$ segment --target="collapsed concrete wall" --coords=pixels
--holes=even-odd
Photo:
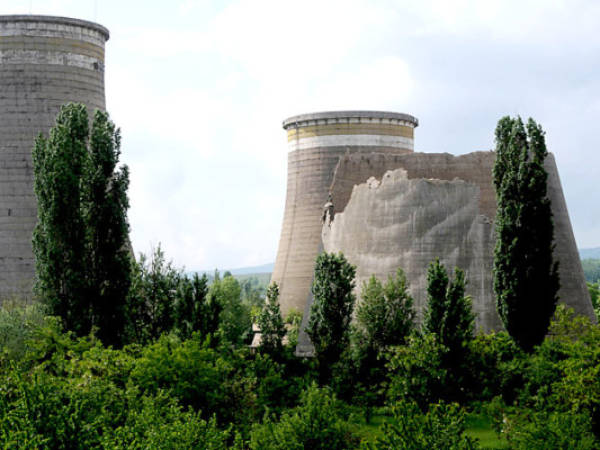
[[[383,281],[400,267],[405,271],[419,319],[426,305],[427,265],[437,257],[448,267],[461,267],[467,272],[469,282],[467,292],[473,297],[473,307],[478,327],[486,330],[500,329],[501,325],[494,306],[491,272],[493,259],[485,257],[493,253],[494,239],[493,223],[479,211],[480,188],[475,184],[461,180],[409,179],[406,170],[399,169],[385,173],[380,181],[374,178],[353,188],[351,196],[343,211],[335,214],[334,220],[325,224],[322,236],[324,250],[328,252],[342,251],[349,261],[357,267],[357,297],[363,283],[373,274]]]
[[[495,156],[494,152],[477,152],[464,155],[414,153],[406,155],[388,155],[375,153],[368,155],[348,155],[341,158],[335,172],[331,190],[335,213],[332,221],[324,225],[322,236],[324,250],[330,252],[343,252],[350,262],[357,265],[358,285],[372,274],[384,280],[399,267],[405,271],[420,313],[425,305],[425,287],[427,264],[437,257],[449,268],[457,266],[465,270],[468,280],[467,293],[472,296],[477,328],[486,331],[501,328],[493,291],[493,252],[495,240],[493,221],[495,217],[496,203],[492,180],[492,172]],[[553,156],[549,155],[545,165],[548,172],[548,195],[551,201],[555,224],[555,257],[559,262],[561,281],[560,300],[579,313],[595,320]],[[367,176],[377,177],[364,183]]]

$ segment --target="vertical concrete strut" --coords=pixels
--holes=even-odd
[[[32,234],[37,218],[37,208],[33,188],[32,149],[35,137],[40,133],[46,134],[53,125],[60,106],[68,102],[80,102],[86,104],[91,115],[96,109],[105,110],[104,76],[105,44],[109,37],[109,30],[97,24],[70,18],[26,15],[0,16],[0,304],[5,300],[13,297],[25,301],[31,298],[34,267],[32,248]]]

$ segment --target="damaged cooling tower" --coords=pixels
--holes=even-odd
[[[477,152],[456,156],[445,153],[413,153],[413,130],[418,121],[410,116],[389,113],[343,112],[298,116],[284,122],[289,144],[287,199],[279,248],[272,280],[281,286],[280,300],[284,314],[292,307],[304,312],[303,328],[307,322],[312,300],[311,287],[315,259],[319,251],[343,252],[348,260],[357,267],[357,295],[362,283],[373,274],[383,281],[400,267],[405,271],[418,315],[422,316],[426,301],[425,290],[428,263],[437,258],[450,269],[457,266],[466,271],[467,293],[472,297],[477,329],[483,331],[502,329],[493,289],[493,254],[495,243],[494,223],[496,212],[496,201],[492,175],[495,152]],[[555,226],[555,259],[559,261],[560,300],[580,314],[595,319],[554,159],[550,153],[546,162],[548,177],[548,196],[551,200]],[[311,355],[311,345],[305,333],[300,333],[297,355]],[[329,198],[328,214],[323,214],[323,207]]]
[[[25,302],[32,297],[32,285],[34,274],[34,263],[32,249],[32,234],[37,218],[37,209],[33,186],[32,150],[35,137],[40,133],[46,134],[53,125],[60,106],[68,102],[85,103],[91,115],[95,109],[105,109],[104,76],[104,46],[109,37],[108,29],[94,23],[68,18],[40,16],[0,16],[0,303],[11,297]]]
[[[377,151],[393,154],[404,154],[413,152],[414,129],[418,124],[417,118],[405,114],[369,111],[342,111],[300,115],[284,120],[283,127],[287,132],[288,142],[288,165],[287,194],[282,228],[272,281],[279,283],[282,313],[286,314],[292,307],[304,312],[311,286],[315,259],[321,249],[322,209],[327,200],[335,168],[341,156],[368,154]]]

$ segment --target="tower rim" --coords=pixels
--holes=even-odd
[[[20,22],[43,23],[48,23],[65,25],[76,26],[91,29],[100,33],[105,38],[105,42],[109,40],[110,34],[107,28],[95,22],[79,19],[60,16],[40,15],[24,15],[0,15],[0,23],[16,23]]]
[[[308,126],[310,122],[321,121],[360,119],[392,120],[397,121],[407,122],[416,128],[419,123],[417,118],[411,115],[403,113],[385,111],[357,110],[341,110],[339,111],[328,111],[303,114],[292,116],[284,120],[282,125],[285,130],[294,127]]]

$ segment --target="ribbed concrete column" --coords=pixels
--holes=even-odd
[[[32,297],[31,288],[34,275],[34,265],[32,249],[32,232],[37,219],[37,210],[33,187],[33,172],[31,154],[35,136],[41,133],[47,134],[54,122],[60,106],[68,102],[80,102],[86,104],[91,115],[95,109],[105,109],[104,78],[104,46],[109,37],[108,30],[98,24],[70,18],[39,16],[0,16],[0,302],[12,297],[25,301]]]
[[[340,156],[347,154],[379,152],[394,154],[405,154],[413,151],[414,129],[418,124],[417,119],[406,114],[372,111],[341,111],[309,114],[294,116],[284,121],[283,126],[288,136],[288,170],[286,203],[278,251],[272,279],[280,285],[280,299],[282,311],[285,315],[292,307],[304,312],[312,279],[315,259],[318,253],[321,241],[321,217],[333,178],[333,173]]]

